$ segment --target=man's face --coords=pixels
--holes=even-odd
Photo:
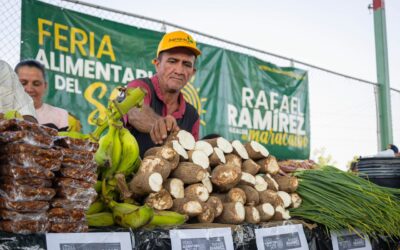
[[[20,81],[24,88],[25,92],[29,94],[32,98],[34,102],[34,106],[37,108],[41,106],[43,97],[47,88],[47,83],[46,83],[43,75],[40,69],[34,67],[24,66],[23,66],[18,69],[17,73]]]
[[[162,52],[162,55],[156,60],[155,64],[160,86],[161,90],[168,93],[176,93],[180,91],[186,84],[193,75],[196,70],[194,66],[195,60],[195,56],[189,49],[183,48],[175,48],[170,50]]]

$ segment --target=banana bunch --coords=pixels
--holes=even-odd
[[[109,102],[106,119],[97,122],[97,127],[95,132],[91,133],[91,138],[95,138],[107,128],[109,129],[98,141],[99,147],[95,154],[95,160],[98,165],[98,180],[95,186],[96,191],[100,194],[98,199],[90,206],[86,213],[89,226],[99,227],[116,224],[123,227],[135,229],[144,226],[152,227],[161,226],[170,226],[182,224],[189,218],[185,215],[169,211],[155,211],[147,205],[139,205],[133,198],[126,181],[130,180],[138,169],[141,163],[139,152],[139,146],[134,136],[125,128],[120,120],[122,116],[128,112],[132,107],[139,107],[143,104],[144,94],[143,89],[124,89],[124,100],[119,102],[115,100]]]
[[[139,206],[127,203],[119,203],[115,201],[111,201],[108,206],[111,208],[114,220],[117,224],[123,227],[135,229],[143,226],[148,224],[152,220],[154,213],[153,209],[147,205]]]
[[[119,128],[122,127],[122,122],[118,121],[114,122],[111,120],[109,120],[108,132],[104,136],[100,138],[99,143],[99,147],[95,154],[95,160],[100,168],[109,168],[109,169],[117,167],[119,163],[121,151],[121,146],[119,134]]]
[[[94,227],[100,227],[111,226],[115,224],[113,216],[113,214],[109,212],[100,212],[98,213],[86,215],[86,219],[88,223],[89,226]]]

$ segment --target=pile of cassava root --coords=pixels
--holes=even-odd
[[[233,224],[266,222],[272,220],[283,220],[290,219],[288,208],[300,206],[301,200],[300,196],[295,193],[298,183],[296,177],[279,175],[279,168],[276,158],[270,154],[265,147],[254,141],[243,144],[237,140],[230,142],[222,137],[212,139],[196,141],[190,133],[182,130],[177,133],[170,135],[165,145],[152,148],[145,152],[144,158],[138,171],[129,184],[129,188],[135,199],[141,199],[147,204],[157,210],[170,210],[188,215],[194,221],[205,223],[215,222]]]

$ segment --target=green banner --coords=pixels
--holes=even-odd
[[[49,90],[44,102],[66,109],[79,118],[83,126],[83,132],[93,130],[94,118],[104,116],[108,99],[116,96],[118,92],[116,88],[125,85],[136,78],[150,77],[156,73],[151,61],[155,56],[162,33],[110,21],[32,0],[22,0],[21,59],[33,58],[42,62],[46,67]],[[251,56],[204,44],[198,44],[202,54],[196,62],[197,72],[183,90],[184,98],[198,110],[201,120],[200,136],[216,133],[230,140],[238,139],[242,141],[255,140],[265,145],[271,153],[281,159],[305,159],[309,157],[310,149],[310,130],[308,92],[308,76],[306,71],[290,67],[279,67]]]

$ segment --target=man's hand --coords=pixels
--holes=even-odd
[[[180,129],[177,124],[176,120],[173,116],[169,115],[165,116],[167,117],[161,117],[157,119],[150,132],[150,134],[152,141],[156,144],[162,144],[167,137],[169,132],[178,131]]]

